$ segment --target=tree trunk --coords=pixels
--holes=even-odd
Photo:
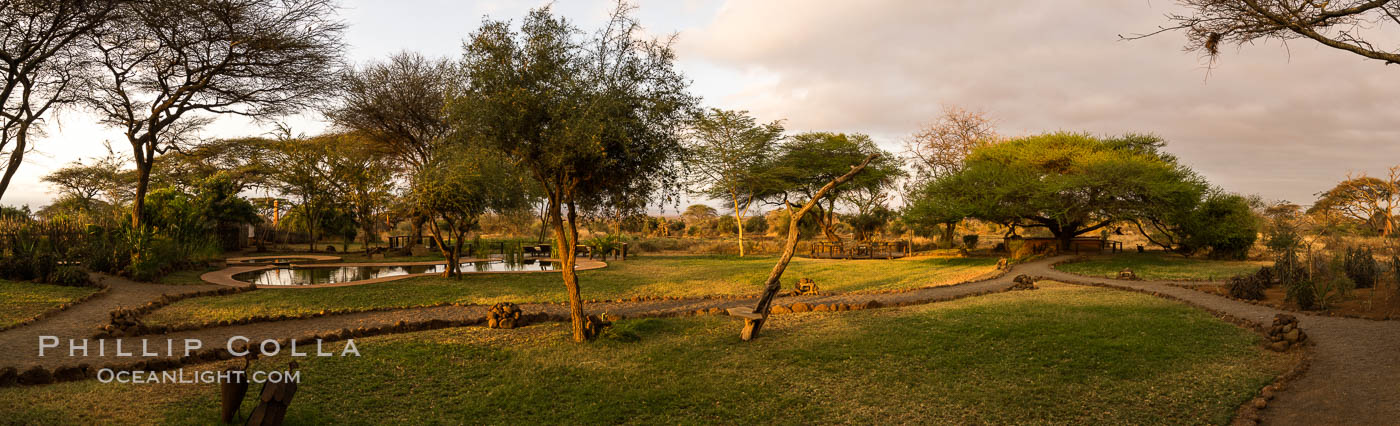
[[[944,224],[944,228],[942,231],[942,236],[944,248],[951,248],[955,246],[954,237],[957,222],[948,222]]]
[[[149,179],[151,171],[151,164],[147,161],[142,161],[137,164],[138,173],[132,211],[133,216],[132,221],[132,226],[134,230],[139,230],[142,225],[143,217],[144,199],[148,190]]]
[[[573,188],[561,188],[556,192],[550,195],[548,210],[549,217],[555,231],[558,248],[556,252],[559,257],[562,278],[567,289],[570,306],[570,310],[572,337],[575,342],[585,342],[588,337],[585,330],[583,305],[577,276],[574,269],[577,237],[576,214],[571,192]],[[567,203],[569,220],[565,224],[561,204]],[[565,195],[566,190],[569,194]]]
[[[445,261],[443,277],[450,278],[457,275],[460,256],[460,248],[463,237],[455,237],[453,246],[449,246],[443,235],[442,229],[437,224],[436,220],[428,220],[429,229],[436,244]],[[455,236],[457,233],[456,228],[452,226],[451,222],[447,221],[450,228],[451,236]]]
[[[1073,238],[1077,235],[1072,231],[1061,230],[1053,235],[1059,240],[1059,249],[1064,252],[1069,251],[1072,247]]]
[[[843,243],[841,237],[834,232],[834,218],[831,214],[831,212],[821,206],[818,202],[814,207],[817,211],[818,224],[822,231],[824,236],[831,242],[837,244]]]
[[[2,199],[7,189],[11,182],[13,176],[22,163],[24,153],[27,148],[27,133],[29,124],[25,123],[21,123],[15,135],[15,145],[12,150],[3,176],[0,180],[0,199]]]
[[[738,227],[739,257],[745,257],[745,249],[743,237],[744,235],[744,223],[743,218],[747,211],[749,204],[746,204],[741,208],[736,194],[731,193],[734,209],[736,223]],[[748,202],[751,203],[752,199]]]

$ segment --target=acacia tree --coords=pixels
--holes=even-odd
[[[1390,64],[1400,63],[1400,47],[1384,48],[1377,44],[1394,43],[1393,37],[1387,37],[1375,29],[1390,25],[1400,24],[1400,3],[1393,0],[1341,0],[1323,1],[1301,0],[1177,0],[1178,4],[1186,8],[1189,13],[1171,14],[1166,17],[1173,23],[1155,32],[1130,38],[1139,38],[1170,31],[1185,31],[1187,38],[1186,49],[1204,53],[1213,60],[1218,57],[1222,44],[1241,45],[1270,40],[1286,41],[1300,39],[1310,40],[1319,44]]]
[[[1319,198],[1309,212],[1324,212],[1337,215],[1363,223],[1370,227],[1383,237],[1391,236],[1395,229],[1394,211],[1400,204],[1400,165],[1389,169],[1387,177],[1381,178],[1364,175],[1350,176],[1330,190],[1318,194]]]
[[[134,174],[131,170],[122,168],[124,161],[119,155],[111,151],[110,146],[106,156],[94,158],[89,162],[75,161],[44,176],[41,180],[50,185],[63,197],[72,200],[77,200],[77,204],[87,206],[105,205],[109,207],[116,208],[130,199]]]
[[[275,165],[268,163],[268,146],[275,142],[270,139],[259,137],[245,137],[204,141],[194,147],[159,155],[156,161],[161,166],[152,170],[151,182],[156,186],[175,186],[190,192],[213,174],[222,173],[234,187],[236,193],[269,185],[267,178]]]
[[[996,142],[1000,137],[995,130],[993,121],[981,112],[967,110],[954,106],[945,106],[939,118],[920,129],[904,141],[904,157],[913,172],[905,186],[906,198],[917,198],[920,206],[912,217],[926,226],[942,226],[942,243],[950,247],[953,243],[954,231],[962,218],[953,207],[930,205],[942,195],[956,195],[937,193],[937,188],[931,188],[932,182],[947,177],[960,171],[966,158],[975,148]],[[914,200],[908,200],[910,205],[915,204]]]
[[[44,117],[55,108],[75,102],[84,84],[89,52],[82,48],[82,40],[106,20],[119,0],[66,1],[61,0],[0,1],[0,79],[0,141],[0,160],[6,164],[0,180],[0,199],[4,195],[26,152],[30,150],[29,137],[36,134]]]
[[[636,205],[615,200],[645,198],[661,190],[676,190],[680,176],[673,167],[683,152],[681,144],[683,124],[697,101],[686,90],[687,82],[675,68],[671,40],[645,40],[629,5],[620,2],[605,27],[589,38],[561,17],[554,16],[548,6],[530,11],[517,32],[509,22],[488,20],[467,41],[463,65],[470,84],[464,93],[453,100],[452,118],[461,139],[497,150],[532,176],[546,195],[548,220],[553,232],[570,305],[574,341],[583,341],[591,337],[587,330],[578,278],[574,271],[579,212],[602,206]]]
[[[828,241],[839,243],[843,240],[835,231],[837,202],[846,194],[858,191],[869,191],[880,192],[890,189],[903,172],[899,167],[897,159],[882,150],[866,135],[823,132],[809,132],[793,136],[780,145],[772,170],[773,189],[764,197],[780,205],[785,205],[789,202],[800,203],[816,198],[816,193],[827,183],[848,172],[850,166],[873,154],[878,154],[862,173],[854,176],[843,186],[831,189],[830,193],[813,207],[814,216]]]
[[[811,197],[799,206],[785,199],[782,204],[787,213],[787,234],[783,250],[765,282],[764,291],[752,312],[762,316],[756,321],[746,321],[746,327],[740,336],[746,341],[757,335],[766,321],[769,314],[772,301],[781,288],[781,277],[794,254],[801,235],[800,224],[808,212],[817,206],[823,198],[827,197],[844,184],[850,182],[863,171],[882,154],[874,153],[867,156],[860,162],[850,166],[847,172],[832,179],[813,192]]]
[[[761,125],[745,111],[712,109],[698,115],[693,121],[687,142],[687,163],[692,170],[691,183],[702,188],[698,193],[714,199],[728,199],[738,231],[739,257],[745,256],[744,237],[744,221],[754,200],[760,198],[773,185],[768,173],[776,146],[784,131],[779,121]]]
[[[415,204],[435,213],[428,222],[430,230],[447,263],[444,273],[445,277],[459,276],[463,245],[469,232],[478,229],[481,216],[489,212],[501,214],[516,213],[528,208],[526,193],[520,189],[528,178],[521,173],[499,153],[478,147],[453,148],[437,154],[433,163],[429,163],[412,187],[411,196]]]
[[[393,197],[393,169],[381,146],[371,143],[358,133],[348,133],[334,136],[339,142],[329,157],[328,169],[333,190],[345,207],[347,217],[364,235],[364,249],[367,254],[374,239],[378,218],[387,208]]]
[[[461,87],[460,74],[453,63],[445,59],[430,59],[416,52],[405,51],[390,56],[387,60],[372,62],[356,68],[349,68],[342,74],[338,102],[326,111],[327,116],[338,126],[358,132],[384,150],[408,174],[401,184],[411,189],[417,176],[425,172],[451,131],[446,109],[447,99]],[[435,213],[415,206],[406,206],[405,213],[410,217],[416,236],[421,234],[423,223]],[[415,237],[409,244],[418,243]]]
[[[131,225],[141,227],[142,209],[156,155],[177,149],[216,114],[233,114],[257,118],[281,115],[314,105],[331,91],[342,48],[340,38],[344,25],[333,18],[335,7],[332,0],[147,0],[125,3],[89,38],[99,64],[97,82],[85,102],[98,113],[102,123],[122,130],[133,151],[137,177]]]
[[[1002,224],[1045,229],[1061,241],[1061,248],[1069,248],[1072,238],[1123,221],[1132,220],[1154,214],[1167,207],[1194,205],[1206,187],[1197,175],[1160,150],[1165,143],[1153,136],[1133,135],[1103,139],[1084,134],[1061,132],[1014,139],[975,149],[969,157],[963,170],[937,182],[937,194],[958,194],[945,200],[954,212]]]
[[[285,196],[290,197],[296,206],[296,213],[300,215],[299,220],[307,233],[309,251],[315,252],[318,233],[331,206],[331,195],[334,190],[333,184],[334,176],[331,167],[331,153],[335,148],[335,134],[310,138],[288,138],[275,142],[269,151],[269,157],[277,166],[270,177],[273,188]]]

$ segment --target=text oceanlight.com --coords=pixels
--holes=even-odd
[[[202,384],[235,383],[247,382],[252,383],[301,383],[301,372],[297,370],[256,371],[248,372],[239,370],[223,371],[201,371],[187,372],[183,369],[161,371],[157,372],[139,371],[119,371],[105,368],[98,371],[97,378],[101,383],[160,384]]]

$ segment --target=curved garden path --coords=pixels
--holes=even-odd
[[[1266,424],[1396,424],[1400,418],[1400,323],[1295,314],[1315,345],[1311,367],[1282,391],[1264,412]],[[1001,291],[1010,287],[1014,276],[1023,274],[1072,283],[1099,285],[1166,295],[1200,307],[1267,325],[1282,310],[1245,303],[1173,285],[1173,281],[1130,281],[1081,276],[1057,271],[1051,265],[1071,258],[1064,256],[1017,265],[1009,273],[989,280],[896,293],[849,293],[833,295],[779,297],[774,306],[803,302],[813,305],[838,303],[859,304],[873,300],[885,305],[923,303]],[[165,294],[204,290],[215,286],[166,286],[135,283],[107,276],[104,281],[113,288],[111,293],[40,321],[0,333],[0,367],[27,368],[32,365],[51,367],[82,364],[99,365],[121,359],[97,357],[94,349],[90,357],[37,356],[38,335],[57,335],[61,340],[89,338],[115,307],[139,305]],[[332,332],[346,328],[371,327],[434,319],[465,320],[485,317],[486,306],[447,306],[337,315],[314,318],[208,328],[147,337],[154,341],[166,339],[201,339],[207,347],[222,347],[230,336],[246,336],[254,342]],[[661,315],[751,305],[756,298],[736,299],[691,299],[593,303],[586,306],[590,312],[628,316]],[[568,314],[564,304],[535,303],[519,305],[525,313]]]

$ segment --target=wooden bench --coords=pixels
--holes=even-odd
[[[729,316],[745,320],[745,325],[740,338],[745,341],[751,340],[753,336],[753,331],[758,323],[764,319],[765,315],[754,312],[753,308],[749,307],[736,307],[727,309]]]

